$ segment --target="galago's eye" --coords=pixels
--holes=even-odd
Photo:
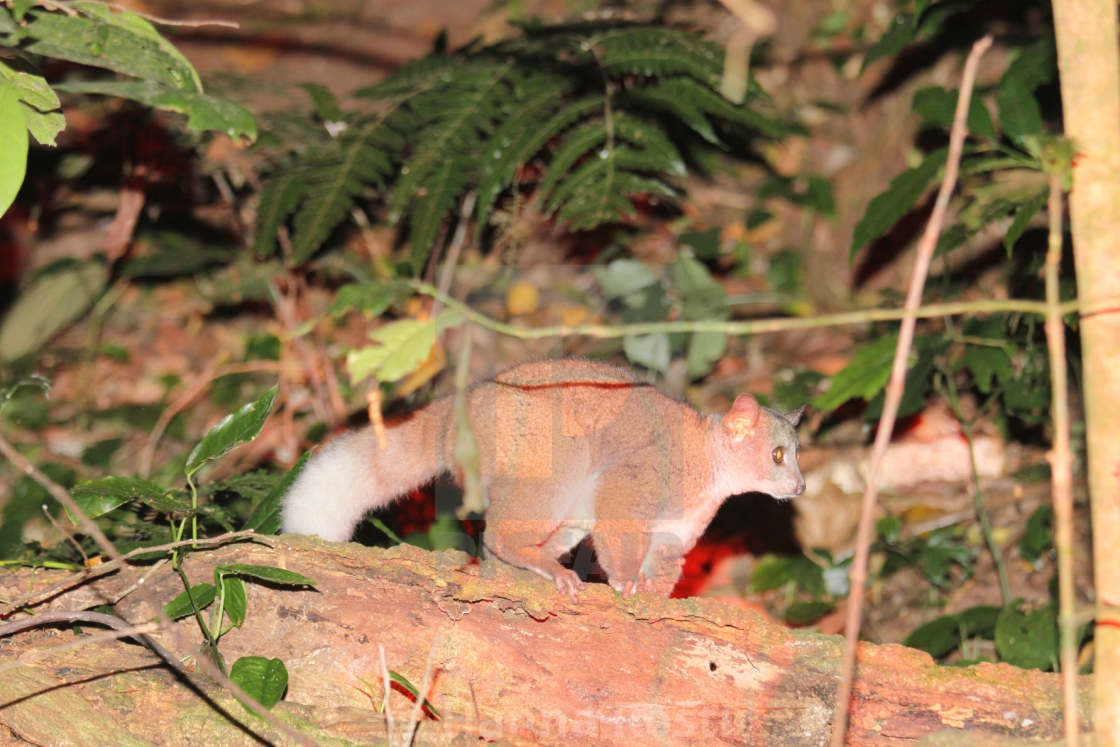
[[[772,452],[772,458],[775,464],[781,465],[784,461],[784,448],[780,446],[775,448]]]

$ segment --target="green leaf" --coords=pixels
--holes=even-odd
[[[1047,204],[1047,193],[1040,193],[1019,204],[1015,212],[1014,218],[1005,235],[1003,242],[1009,258],[1015,244],[1029,225],[1034,216]]]
[[[173,621],[195,613],[195,608],[191,603],[192,595],[198,611],[203,610],[213,602],[216,596],[215,585],[204,582],[191,586],[190,593],[185,590],[164,606],[164,612]]]
[[[885,57],[892,57],[896,55],[916,38],[918,29],[915,16],[907,12],[900,12],[893,19],[886,32],[865,53],[862,67],[863,71],[875,60]]]
[[[864,215],[855,228],[849,254],[850,261],[854,259],[856,253],[891,227],[913,207],[944,164],[947,156],[947,148],[941,148],[927,155],[920,165],[903,172],[893,180],[887,190],[873,199]]]
[[[1033,563],[1053,547],[1053,533],[1054,517],[1052,505],[1042,505],[1033,512],[1029,518],[1022,537],[1019,543],[1019,549],[1022,556]]]
[[[215,568],[215,576],[242,576],[252,578],[272,584],[290,586],[315,586],[316,582],[303,575],[292,571],[271,566],[240,564],[221,564]]]
[[[243,527],[245,529],[252,529],[262,534],[271,535],[279,533],[281,526],[283,500],[291,486],[309,459],[312,451],[305,451],[296,463],[262,500],[254,507]]]
[[[845,368],[832,377],[829,389],[814,399],[812,403],[813,407],[827,412],[835,409],[848,400],[854,398],[861,398],[869,401],[884,388],[889,378],[897,343],[897,333],[891,333],[878,338],[860,349]]]
[[[419,689],[412,685],[410,681],[402,675],[392,670],[389,670],[389,677],[391,681],[402,687],[407,691],[415,698],[421,698]],[[442,718],[438,711],[425,697],[422,704],[424,708],[434,719],[438,720]]]
[[[1046,669],[1057,669],[1058,637],[1055,613],[1052,606],[1048,605],[1028,611],[1021,610],[1022,599],[1018,599],[1005,605],[998,617],[995,628],[995,638],[996,648],[1003,661],[1023,668]]]
[[[334,122],[342,119],[342,112],[336,98],[329,88],[319,83],[309,82],[303,82],[298,85],[309,95],[318,118],[326,122]]]
[[[66,265],[41,274],[20,294],[0,324],[0,358],[9,362],[36,351],[55,334],[90,307],[105,289],[108,270],[97,260],[83,263]]]
[[[808,625],[818,620],[833,610],[833,604],[821,601],[801,601],[790,604],[785,610],[784,619],[788,624],[796,626]]]
[[[721,244],[721,230],[719,226],[705,231],[689,231],[681,233],[678,237],[678,241],[692,249],[696,256],[705,260],[714,260],[719,257]]]
[[[100,80],[63,83],[56,85],[56,89],[73,93],[100,94],[131,99],[152,107],[187,115],[187,127],[197,132],[214,131],[222,132],[232,138],[246,137],[250,142],[257,138],[257,127],[252,114],[240,105],[196,91],[188,90],[149,80],[141,81],[121,81]]]
[[[920,89],[914,94],[912,109],[924,119],[937,126],[949,129],[953,122],[957,100],[959,96],[959,90],[947,90],[939,86]],[[999,137],[987,108],[979,96],[973,92],[967,117],[967,126],[970,133],[994,140]]]
[[[403,299],[405,293],[410,292],[407,287],[397,283],[387,282],[377,282],[373,283],[350,283],[342,286],[336,291],[335,296],[328,310],[332,316],[340,316],[351,310],[359,310],[366,316],[372,318],[380,316],[390,305]]]
[[[207,462],[221,457],[239,445],[255,438],[263,426],[271,411],[278,388],[274,386],[254,402],[246,404],[235,413],[229,414],[213,427],[194,448],[189,455],[184,470],[186,475],[191,476]]]
[[[112,8],[100,2],[81,1],[68,4],[77,14],[55,13],[35,9],[28,14],[31,19],[24,30],[25,37],[33,41],[24,48],[30,52],[112,70],[139,78],[156,81],[184,90],[202,92],[202,87],[197,74],[186,58],[147,21],[131,12]]]
[[[724,354],[726,350],[727,336],[724,332],[713,331],[709,332],[695,332],[690,336],[686,360],[689,377],[698,378],[703,376],[711,371],[712,367]]]
[[[668,368],[671,358],[671,354],[668,335],[660,332],[642,335],[626,335],[623,339],[623,348],[627,358],[631,361],[660,372],[665,372]]]
[[[923,650],[935,658],[941,658],[956,649],[960,643],[960,623],[956,615],[946,615],[934,619],[920,626],[903,639],[902,645]]]
[[[277,233],[290,213],[294,210],[306,193],[308,185],[296,170],[290,170],[274,176],[265,182],[260,192],[257,214],[256,230],[253,251],[257,257],[269,257],[275,250]]]
[[[592,273],[605,292],[609,297],[623,299],[631,296],[658,282],[658,278],[648,266],[639,260],[629,259],[617,259],[605,266],[593,267]]]
[[[792,578],[789,568],[789,562],[788,557],[774,554],[767,554],[759,558],[752,573],[750,584],[751,591],[756,592],[768,591],[782,586],[789,582]]]
[[[222,575],[216,568],[215,573],[215,583],[220,584],[222,601],[222,609],[234,627],[241,627],[246,617],[247,611],[247,594],[245,585],[242,579],[232,575]]]
[[[71,496],[82,510],[91,518],[101,516],[130,501],[139,501],[147,503],[160,501],[167,496],[167,490],[157,484],[138,478],[112,476],[82,483],[71,489]]]
[[[1007,351],[1001,347],[995,347],[987,345],[967,345],[961,361],[963,367],[970,371],[978,390],[983,394],[991,392],[994,381],[1005,381],[1014,377],[1014,371],[1012,361]]]
[[[679,253],[676,260],[668,266],[668,273],[673,288],[681,297],[683,319],[690,320],[722,319],[729,316],[725,292],[722,286],[712,278],[706,267],[693,256],[688,250]]]
[[[974,638],[992,639],[994,634],[1001,608],[997,606],[987,605],[977,605],[964,610],[956,616],[965,637]]]
[[[902,525],[901,519],[895,516],[885,516],[876,521],[876,534],[882,541],[890,545],[897,545],[900,540]]]
[[[4,88],[7,82],[14,86],[21,104],[20,108],[26,127],[40,145],[55,146],[55,138],[65,127],[65,120],[61,112],[57,111],[60,107],[59,99],[49,83],[41,76],[14,70],[0,62],[0,89]],[[17,122],[18,118],[11,121]]]
[[[1018,78],[1005,76],[996,95],[1001,127],[1005,134],[1018,144],[1022,144],[1026,137],[1039,134],[1043,131],[1041,110],[1032,90],[1026,87]]]
[[[373,332],[369,337],[376,345],[354,350],[348,354],[346,364],[351,380],[356,383],[372,376],[387,382],[397,381],[417,369],[430,353],[437,336],[437,325],[440,329],[460,323],[461,319],[456,313],[445,309],[436,320],[404,319],[389,323]]]
[[[270,709],[281,700],[287,688],[288,682],[288,673],[282,660],[277,658],[269,659],[257,656],[240,657],[230,668],[230,679],[260,704]]]
[[[23,183],[26,171],[29,143],[28,132],[16,87],[11,81],[0,81],[0,217],[5,213],[14,200]],[[9,355],[5,354],[4,359],[11,359]]]

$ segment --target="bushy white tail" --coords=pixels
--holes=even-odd
[[[317,535],[327,540],[340,542],[349,540],[357,524],[366,512],[385,506],[401,495],[429,481],[447,468],[441,443],[442,420],[449,408],[437,402],[387,432],[388,448],[382,451],[371,428],[350,432],[334,440],[310,459],[285,497],[283,511],[283,531]]]

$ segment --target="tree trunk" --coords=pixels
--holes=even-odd
[[[234,545],[189,556],[184,568],[193,583],[209,580],[217,563],[277,564],[317,580],[316,590],[284,589],[249,583],[247,622],[223,638],[220,648],[228,664],[245,655],[282,658],[291,674],[286,698],[273,710],[317,741],[335,739],[384,740],[387,726],[376,706],[382,698],[379,646],[384,646],[387,666],[420,688],[430,659],[433,677],[428,697],[443,719],[420,723],[417,743],[472,742],[479,738],[519,743],[810,745],[827,743],[843,641],[840,637],[793,631],[768,623],[756,613],[708,599],[667,600],[641,595],[625,601],[603,584],[589,584],[575,605],[543,579],[498,563],[469,564],[461,552],[429,553],[406,545],[384,551],[284,535],[274,550],[257,544]],[[64,633],[23,632],[0,641],[0,669],[17,660],[14,671],[0,671],[0,725],[30,742],[120,742],[126,736],[145,742],[248,743],[253,732],[271,741],[277,736],[214,687],[200,685],[226,715],[204,702],[139,647],[113,641],[52,653],[33,661],[25,657],[75,639]],[[991,663],[965,668],[939,667],[924,653],[894,645],[862,645],[848,738],[856,744],[911,744],[920,737],[1057,739],[1063,734],[1058,676]],[[152,620],[158,608],[182,591],[177,578],[163,566],[115,605],[119,615],[132,622]],[[129,568],[35,607],[36,611],[81,609],[119,595],[149,569]],[[56,572],[20,571],[0,581],[0,598],[17,599],[64,577]],[[154,636],[180,656],[194,653],[185,642],[200,640],[192,618]],[[388,699],[399,735],[408,719],[413,703],[398,689]],[[1091,680],[1082,677],[1080,691],[1087,700]]]
[[[1120,544],[1120,417],[1120,390],[1116,377],[1120,364],[1120,259],[1117,243],[1120,233],[1120,63],[1117,44],[1117,6],[1115,0],[1053,0],[1065,132],[1076,148],[1070,204],[1071,224],[1081,312],[1080,327],[1082,346],[1089,476],[1092,513],[1096,599],[1094,720],[1098,727],[1098,744],[1120,744]]]

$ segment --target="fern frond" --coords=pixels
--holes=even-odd
[[[455,205],[457,197],[461,194],[469,179],[469,174],[457,160],[448,159],[437,165],[425,181],[423,192],[418,196],[409,211],[409,220],[411,240],[413,246],[412,265],[414,271],[420,272],[434,243],[443,220]]]
[[[672,199],[677,194],[668,184],[654,177],[628,170],[635,162],[633,149],[623,146],[611,151],[610,155],[587,162],[577,169],[556,191],[552,197],[552,209],[559,207],[555,217],[575,230],[588,229],[624,218],[631,218],[635,214],[632,197],[651,193]]]
[[[384,184],[391,173],[393,164],[386,149],[377,146],[394,140],[393,135],[385,126],[385,120],[378,118],[353,131],[348,130],[334,142],[321,149],[308,153],[304,161],[308,165],[298,171],[308,186],[304,194],[308,195],[294,217],[291,264],[301,265],[310,258],[335,227],[345,218],[357,197],[368,184]]]
[[[454,78],[456,71],[462,64],[462,60],[442,55],[435,55],[409,62],[378,83],[357,90],[354,95],[361,98],[380,100],[404,98],[413,98],[419,94],[445,85]]]
[[[276,243],[276,236],[282,224],[306,193],[308,186],[294,171],[288,171],[267,181],[261,189],[257,210],[256,233],[253,248],[254,255],[261,259],[274,254]]]
[[[721,49],[696,35],[670,28],[620,23],[587,22],[526,30],[522,36],[487,47],[479,45],[413,62],[356,95],[377,105],[376,117],[356,120],[334,142],[307,148],[284,177],[271,181],[262,196],[257,243],[260,252],[270,246],[279,225],[293,212],[293,263],[305,263],[362,196],[372,192],[390,223],[406,224],[414,268],[422,265],[465,189],[477,189],[476,234],[480,240],[496,205],[528,162],[539,163],[544,171],[536,187],[546,209],[574,228],[586,228],[632,215],[635,195],[675,196],[671,179],[686,173],[680,147],[696,137],[718,145],[721,124],[777,136],[782,127],[759,112],[757,87],[751,92],[750,106],[731,104],[717,92],[722,68]]]
[[[630,89],[620,94],[619,99],[622,104],[670,115],[679,120],[703,139],[715,145],[722,145],[707,115],[738,124],[771,137],[778,137],[783,129],[778,123],[745,104],[734,104],[715,91],[687,77],[675,77],[657,81],[649,85]]]
[[[722,71],[722,56],[720,48],[696,35],[683,33],[670,28],[652,27],[635,27],[607,31],[597,37],[594,43],[601,53],[602,65],[608,74],[617,75],[626,73],[647,76],[687,75],[713,88],[717,89]]]
[[[593,120],[572,133],[557,150],[539,188],[546,197],[545,208],[576,228],[592,227],[602,221],[602,216],[613,210],[618,211],[612,220],[633,214],[631,197],[646,192],[672,197],[675,191],[655,175],[666,173],[683,175],[687,172],[679,152],[661,128],[654,122],[617,111],[608,122],[605,118]],[[585,163],[576,164],[586,157]]]
[[[388,217],[391,222],[400,222],[415,199],[433,191],[440,194],[450,184],[458,184],[460,191],[469,179],[477,179],[477,168],[482,140],[493,132],[505,110],[504,105],[510,98],[509,77],[513,64],[483,61],[459,73],[446,91],[441,92],[441,106],[432,111],[432,120],[421,132],[422,140],[400,170],[400,175],[388,199]],[[412,238],[414,267],[421,263],[432,246],[419,240],[418,236],[434,238],[439,226],[418,221],[414,215],[410,222],[414,232]],[[448,167],[469,178],[449,180],[443,175]],[[426,215],[437,222],[442,216]],[[459,196],[457,191],[450,199]]]
[[[598,96],[580,98],[563,107],[546,120],[542,117],[557,108],[557,97],[553,91],[545,90],[519,104],[516,109],[496,131],[485,147],[476,207],[477,236],[484,231],[495,200],[500,193],[512,185],[518,169],[543,148],[550,140],[587,115],[602,109],[602,99]]]

